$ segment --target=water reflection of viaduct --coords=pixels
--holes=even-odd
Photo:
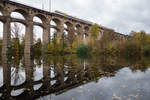
[[[11,98],[16,100],[33,100],[33,99],[53,93],[62,93],[66,91],[84,84],[95,80],[96,77],[105,76],[111,76],[112,74],[97,73],[98,71],[99,70],[95,70],[96,75],[94,75],[94,77],[90,75],[91,71],[89,68],[85,68],[84,64],[82,62],[77,68],[76,64],[74,64],[71,62],[70,62],[64,66],[64,64],[62,60],[62,64],[55,63],[51,64],[46,62],[48,61],[44,60],[43,61],[43,78],[37,81],[34,81],[34,67],[35,65],[33,60],[31,60],[30,55],[26,55],[25,58],[25,68],[26,78],[25,82],[19,85],[11,85],[11,64],[6,57],[3,57],[3,63],[2,61],[3,71],[3,80],[4,85],[1,87],[0,88],[0,93],[2,93],[2,95],[0,98],[0,99],[5,100],[7,100]],[[12,91],[16,91],[21,89],[23,89],[23,92],[16,96],[13,96],[11,95]],[[52,65],[56,66],[54,68],[55,76],[53,77],[51,77],[51,65]],[[41,84],[43,85],[37,90],[35,90],[33,86]],[[69,67],[64,67],[67,66]]]
[[[83,36],[85,41],[88,41],[88,37],[90,33],[89,31],[92,24],[92,23],[87,21],[81,20],[76,19],[78,18],[72,18],[64,16],[66,15],[61,15],[56,13],[52,13],[35,8],[21,4],[17,3],[7,0],[0,0],[0,10],[1,14],[0,17],[0,21],[3,22],[3,48],[2,53],[5,54],[9,48],[10,40],[11,36],[10,27],[11,29],[10,24],[12,22],[18,22],[24,24],[26,28],[25,31],[25,53],[30,53],[31,51],[32,46],[33,42],[33,26],[35,25],[39,26],[43,28],[43,44],[49,43],[50,41],[50,37],[51,31],[50,33],[51,28],[55,29],[57,31],[58,37],[60,37],[62,33],[67,31],[69,35],[70,34],[76,34],[78,37],[78,39],[83,39]],[[100,35],[103,34],[104,31],[111,31],[115,34],[119,34],[116,36],[120,37],[124,37],[124,35],[122,35],[113,31],[113,30],[100,26]],[[21,14],[24,18],[24,19],[15,18],[10,15],[14,12],[16,12]],[[33,19],[35,16],[41,19],[42,23],[33,21]],[[55,25],[50,24],[51,22],[55,23]]]

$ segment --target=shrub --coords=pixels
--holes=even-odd
[[[141,53],[141,49],[140,45],[135,42],[126,42],[123,47],[122,47],[120,52],[121,54],[122,55],[126,57],[131,57],[134,56],[132,57],[139,56]]]
[[[145,47],[144,45],[143,52],[144,56],[149,56],[150,54],[150,45],[146,45]]]
[[[91,49],[90,48],[88,45],[82,44],[80,45],[76,48],[76,51],[79,58],[84,59],[88,58],[88,57],[90,54]]]

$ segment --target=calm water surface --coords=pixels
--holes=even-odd
[[[37,58],[31,59],[27,54],[24,58],[20,59],[16,58],[10,59],[3,57],[0,63],[0,100],[150,100],[150,59],[146,59],[144,58],[127,60],[114,57],[105,57],[99,56],[91,57],[88,59],[84,60],[79,59],[76,55],[56,56],[50,56],[41,58]]]

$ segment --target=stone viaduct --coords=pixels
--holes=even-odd
[[[33,26],[36,25],[37,25],[43,28],[43,44],[46,44],[50,42],[50,29],[53,28],[56,30],[57,30],[58,37],[65,31],[67,31],[69,35],[70,34],[76,34],[78,35],[78,39],[83,39],[83,36],[85,36],[84,40],[87,41],[88,41],[90,32],[90,28],[94,23],[76,18],[66,16],[61,14],[55,13],[50,12],[35,8],[22,4],[7,0],[0,0],[0,11],[1,13],[0,20],[3,24],[3,41],[2,54],[7,54],[8,50],[10,46],[11,33],[10,24],[12,22],[18,22],[23,24],[26,26],[25,33],[25,53],[29,53],[30,54],[33,43]],[[119,33],[117,33],[113,30],[102,26],[99,26],[100,30],[100,36],[104,35],[102,34],[112,31],[110,32],[114,34],[118,37],[123,38],[126,36]],[[16,12],[22,14],[24,17],[24,19],[15,18],[11,17],[11,13],[13,12]],[[42,21],[42,23],[37,22],[33,21],[33,17],[35,17],[35,16],[41,19]],[[51,21],[52,21],[57,25],[50,25]],[[63,26],[67,25],[66,26],[66,27]]]

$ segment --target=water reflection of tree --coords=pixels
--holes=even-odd
[[[103,76],[111,76],[115,75],[116,72],[125,67],[129,66],[130,69],[134,72],[135,72],[138,70],[145,72],[149,67],[150,63],[148,59],[147,58],[133,59],[128,60],[126,59],[116,57],[108,56],[93,56],[85,61],[82,61],[78,60],[76,55],[67,55],[63,56],[47,56],[44,58],[43,58],[45,62],[43,63],[49,63],[49,65],[53,65],[51,67],[51,69],[54,69],[54,76],[58,78],[57,83],[60,83],[56,85],[60,85],[62,82],[62,78],[65,77],[66,74],[68,78],[66,81],[70,82],[70,81],[74,82],[78,82],[85,79],[91,80],[95,80],[96,81]],[[15,68],[12,73],[12,75],[14,79],[14,84],[16,84],[18,80],[19,81],[23,80],[24,77],[18,74],[21,67],[19,67],[20,65],[20,63],[19,59],[15,58],[12,62],[13,62],[12,64]],[[42,61],[41,57],[38,57],[34,59],[36,66],[41,67]],[[24,64],[21,64],[21,66],[25,68]],[[21,63],[25,62],[22,60],[21,60]]]
[[[107,77],[113,77],[119,70],[128,66],[134,72],[138,70],[140,70],[144,73],[149,67],[150,63],[148,58],[133,59],[129,60],[116,57],[108,56],[98,56],[96,55],[85,61],[78,60],[76,55],[55,56],[49,55],[47,55],[43,58],[39,57],[39,59],[34,59],[34,63],[33,65],[33,60],[30,60],[28,56],[24,62],[24,59],[13,58],[11,62],[11,64],[14,70],[12,72],[11,77],[13,77],[14,81],[13,85],[17,85],[18,81],[22,82],[22,77],[20,74],[20,70],[24,69],[25,67],[26,73],[26,79],[25,86],[23,85],[25,84],[21,85],[26,88],[24,89],[27,90],[31,90],[29,91],[25,91],[31,93],[32,94],[28,95],[29,97],[34,96],[42,96],[50,92],[50,93],[63,91],[64,92],[82,85],[92,81],[97,82],[100,78]],[[34,94],[35,92],[33,88],[34,81],[33,80],[33,67],[37,65],[40,67],[43,65],[43,79],[42,79],[38,81],[43,83],[39,90],[36,90],[38,94]],[[51,69],[55,70],[54,71],[54,76],[55,77],[51,78]],[[56,81],[53,85],[49,83],[53,80],[57,80]],[[8,81],[7,78],[9,76],[4,75],[6,80]],[[4,73],[8,72],[8,69],[5,69]],[[37,63],[39,62],[43,64],[41,64]],[[26,67],[25,65],[26,62]],[[35,95],[30,95],[33,94]]]
[[[147,68],[150,68],[150,61],[149,63],[150,58],[146,58],[142,57],[143,58],[137,59],[135,61],[135,58],[133,62],[133,60],[128,63],[130,63],[129,66],[130,64],[130,68],[133,72],[137,72],[135,71],[139,70],[143,72],[145,72],[149,69]]]

